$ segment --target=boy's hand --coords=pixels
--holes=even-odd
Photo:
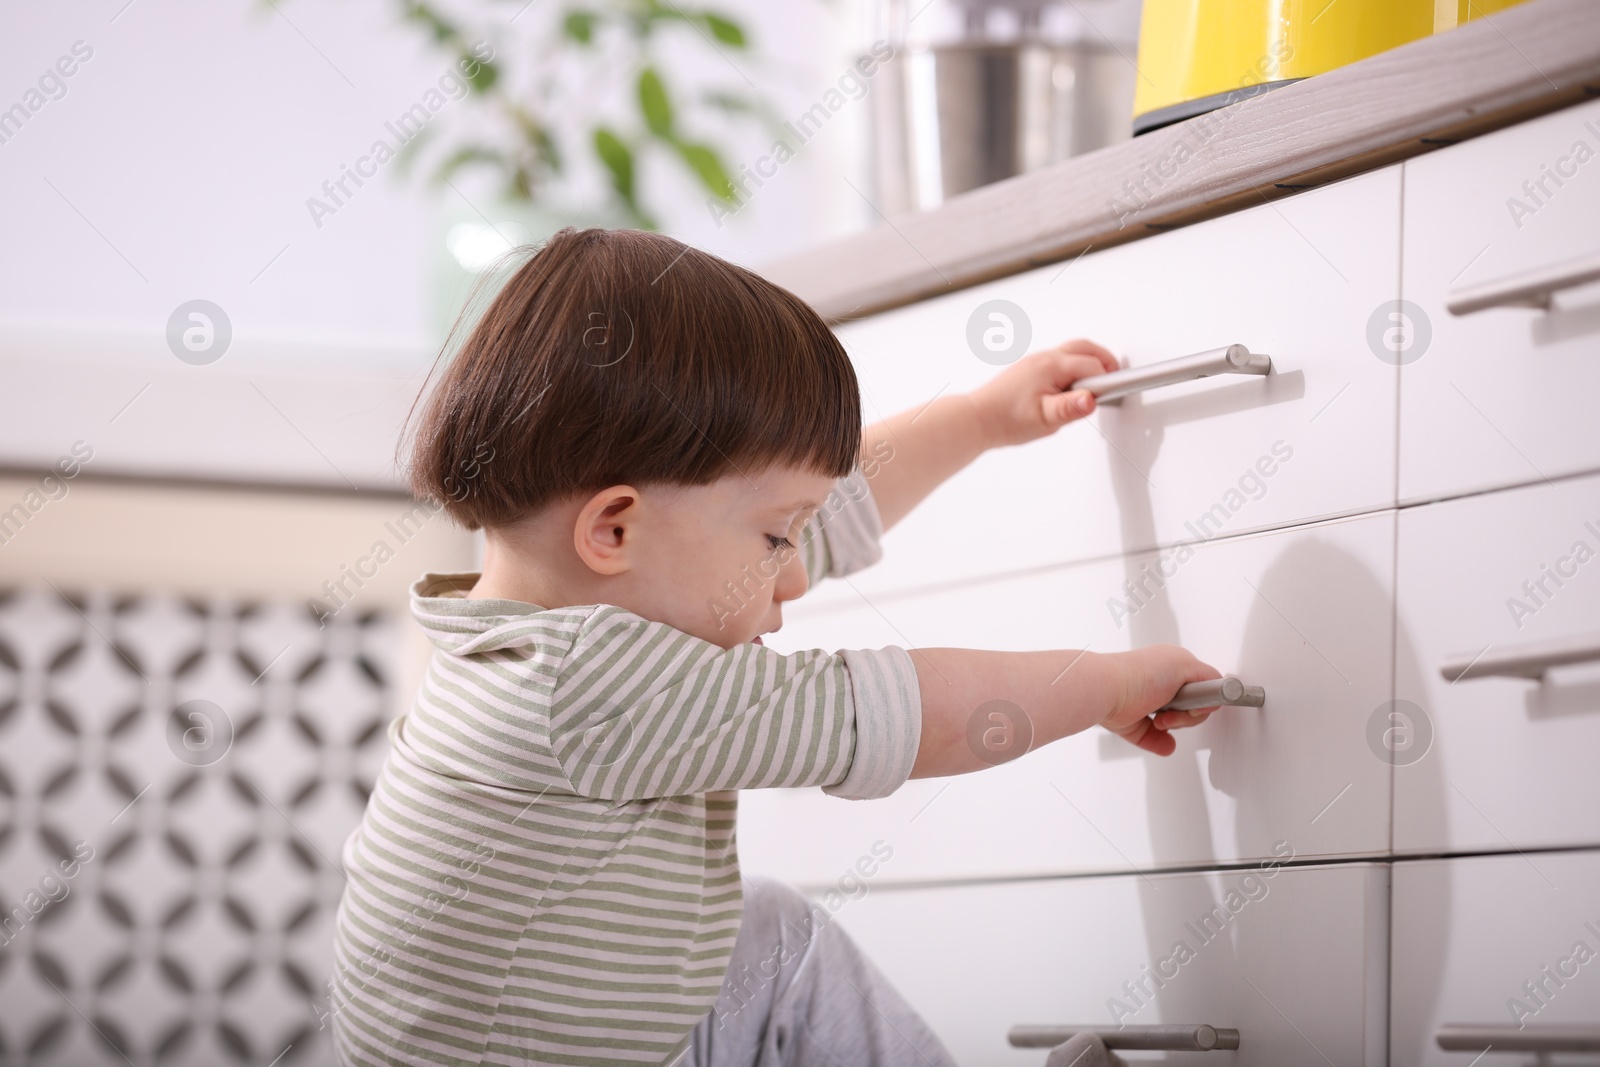
[[[1106,349],[1088,340],[1075,339],[1051,349],[1027,355],[970,394],[990,447],[1021,444],[1047,435],[1095,410],[1095,398],[1085,390],[1064,391],[1079,379],[1120,369],[1116,358]]]
[[[1121,698],[1114,709],[1101,721],[1101,725],[1136,745],[1158,755],[1168,756],[1177,748],[1169,730],[1197,725],[1205,720],[1216,707],[1187,711],[1155,711],[1173,698],[1178,688],[1189,682],[1209,680],[1222,677],[1219,671],[1197,659],[1185,649],[1171,645],[1155,645],[1109,656],[1121,678]]]

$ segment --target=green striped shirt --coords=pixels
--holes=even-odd
[[[905,649],[780,652],[753,643],[727,649],[610,604],[544,608],[515,601],[465,599],[478,574],[428,574],[412,586],[412,613],[437,647],[411,710],[389,727],[390,750],[362,819],[341,854],[347,882],[336,918],[332,1018],[338,1056],[347,1064],[664,1064],[676,1059],[718,995],[740,924],[742,901],[735,831],[737,789],[819,785],[832,795],[865,799],[891,794],[909,775],[920,739],[920,701],[915,670]],[[859,469],[840,481],[802,534],[800,549],[811,580],[856,571],[881,557],[879,515]]]

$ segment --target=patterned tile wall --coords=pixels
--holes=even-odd
[[[389,613],[340,613],[321,628],[304,605],[68,589],[41,582],[0,591],[0,1065],[316,1065],[332,1063],[325,984],[331,971],[332,916],[341,892],[340,854],[384,756],[390,692],[399,662],[397,617]]]

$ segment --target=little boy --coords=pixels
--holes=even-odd
[[[1023,359],[968,396],[948,396],[865,430],[854,368],[826,324],[797,297],[748,271],[656,233],[566,229],[549,239],[498,292],[429,396],[415,439],[411,485],[486,539],[481,573],[425,574],[412,588],[412,611],[437,648],[411,711],[390,726],[390,753],[342,861],[348,880],[336,921],[333,1015],[337,1053],[344,1064],[936,1064],[952,1062],[935,1037],[839,927],[808,922],[805,899],[775,881],[741,878],[734,832],[738,789],[813,785],[842,798],[884,797],[909,778],[961,774],[989,765],[966,744],[968,715],[996,697],[1026,709],[1038,744],[1099,724],[1160,755],[1173,751],[1170,729],[1202,722],[1206,713],[1156,712],[1182,684],[1218,673],[1168,645],[1114,655],[1083,654],[1062,685],[1051,685],[1079,652],[1000,652],[945,648],[778,652],[760,643],[813,580],[850,573],[880,558],[879,535],[983,449],[1041,438],[1093,409],[1093,397],[1069,384],[1117,365],[1107,351],[1081,340]]]

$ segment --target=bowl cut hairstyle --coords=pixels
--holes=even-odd
[[[621,484],[699,486],[736,473],[753,478],[771,466],[786,465],[837,478],[849,474],[860,457],[861,409],[857,377],[844,349],[822,318],[799,297],[742,267],[653,231],[565,228],[548,238],[505,282],[440,375],[435,388],[418,396],[422,409],[411,448],[410,487],[417,496],[437,501],[465,529],[505,527],[559,500]]]

